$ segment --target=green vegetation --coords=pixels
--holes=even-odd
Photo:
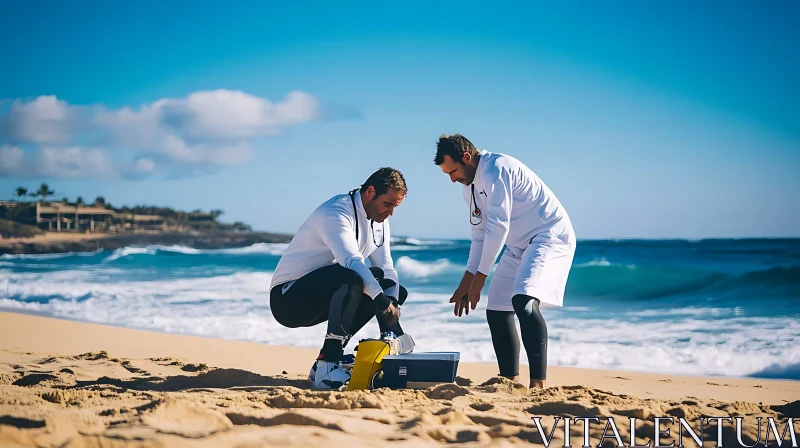
[[[46,201],[47,197],[55,194],[55,192],[49,189],[49,187],[46,183],[42,183],[37,191],[33,193],[29,194],[29,196],[36,197],[40,197]],[[19,191],[21,187],[18,187],[17,190]]]
[[[0,235],[3,238],[7,238],[32,237],[38,234],[42,234],[44,233],[41,229],[34,225],[29,225],[6,219],[0,219]]]
[[[23,224],[32,225],[36,226],[36,208],[35,203],[20,203],[15,206],[10,206],[0,205],[0,219],[11,220]]]

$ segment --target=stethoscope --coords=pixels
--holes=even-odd
[[[471,186],[471,192],[472,206],[474,207],[470,212],[470,224],[474,226],[481,224],[482,220],[482,214],[480,209],[478,208],[475,197],[475,185],[474,182]],[[477,220],[477,222],[474,221]]]
[[[352,201],[354,213],[355,223],[355,227],[356,239],[358,243],[359,231],[358,216],[355,203],[355,192],[359,190],[358,188],[349,192]],[[380,245],[376,243],[374,232],[374,221],[370,218],[370,224],[373,242],[377,248],[381,247],[385,241],[384,225],[385,224],[381,223],[381,233],[382,237]]]

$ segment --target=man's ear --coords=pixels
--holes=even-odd
[[[370,185],[366,191],[366,195],[369,200],[370,200],[374,199],[376,192],[374,186]]]
[[[472,155],[469,153],[463,153],[462,156],[462,161],[465,165],[470,163],[472,159]]]

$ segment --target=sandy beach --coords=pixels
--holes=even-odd
[[[0,314],[0,446],[302,446],[337,443],[353,446],[436,446],[447,442],[474,446],[502,446],[543,441],[531,417],[539,417],[547,435],[556,416],[614,418],[624,445],[630,444],[629,417],[637,417],[636,438],[642,444],[654,438],[654,417],[683,417],[699,431],[698,417],[744,417],[743,441],[753,443],[758,435],[756,417],[773,418],[776,423],[795,416],[794,431],[800,435],[800,382],[789,381],[691,377],[550,367],[548,389],[538,392],[496,377],[494,364],[460,363],[457,384],[444,384],[421,390],[388,390],[341,392],[312,391],[305,377],[316,350],[142,331],[4,312]],[[590,424],[591,445],[598,445],[608,420]],[[583,423],[572,422],[570,443],[575,447],[583,444]],[[725,446],[736,442],[736,431],[731,424],[723,424]],[[714,446],[718,431],[713,427],[705,429],[705,446]],[[564,446],[563,419],[553,435],[556,445]],[[660,425],[677,434],[677,423]]]

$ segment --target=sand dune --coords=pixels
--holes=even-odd
[[[23,349],[25,330],[15,334],[4,333],[0,357],[0,446],[86,447],[293,446],[437,446],[454,443],[470,446],[506,446],[544,442],[532,418],[539,417],[547,435],[557,417],[613,417],[625,446],[630,443],[629,417],[637,418],[637,442],[645,444],[654,437],[654,416],[682,417],[693,424],[699,416],[746,417],[742,440],[749,445],[760,439],[763,447],[764,431],[757,432],[756,417],[772,418],[781,425],[790,417],[800,418],[800,399],[797,382],[760,381],[747,387],[782,393],[784,398],[771,403],[711,398],[706,390],[687,388],[681,399],[646,398],[638,375],[615,372],[628,388],[614,391],[580,384],[563,385],[535,391],[497,376],[478,381],[480,375],[460,376],[456,384],[444,384],[422,390],[390,390],[335,392],[310,390],[302,372],[264,374],[233,366],[215,366],[206,362],[170,356],[126,358],[104,350],[61,355]],[[61,321],[6,314],[16,319],[56,324],[27,330],[27,334],[48,333],[55,340],[59,336],[51,332]],[[91,328],[129,337],[132,331],[70,322],[91,334]],[[582,423],[571,424],[570,445],[581,446],[584,435]],[[590,426],[591,445],[597,446],[605,429],[606,420]],[[734,446],[737,437],[733,425],[724,425],[725,446]],[[706,446],[716,445],[716,427],[705,428]],[[565,446],[562,419],[551,444]],[[120,343],[111,337],[98,343],[112,347]],[[678,423],[661,425],[677,435]],[[173,335],[148,334],[151,338],[169,340]],[[215,341],[235,349],[237,342]],[[800,420],[793,425],[800,435]],[[613,437],[604,442],[615,445]],[[688,380],[674,377],[675,383]],[[196,343],[204,338],[188,338]]]

